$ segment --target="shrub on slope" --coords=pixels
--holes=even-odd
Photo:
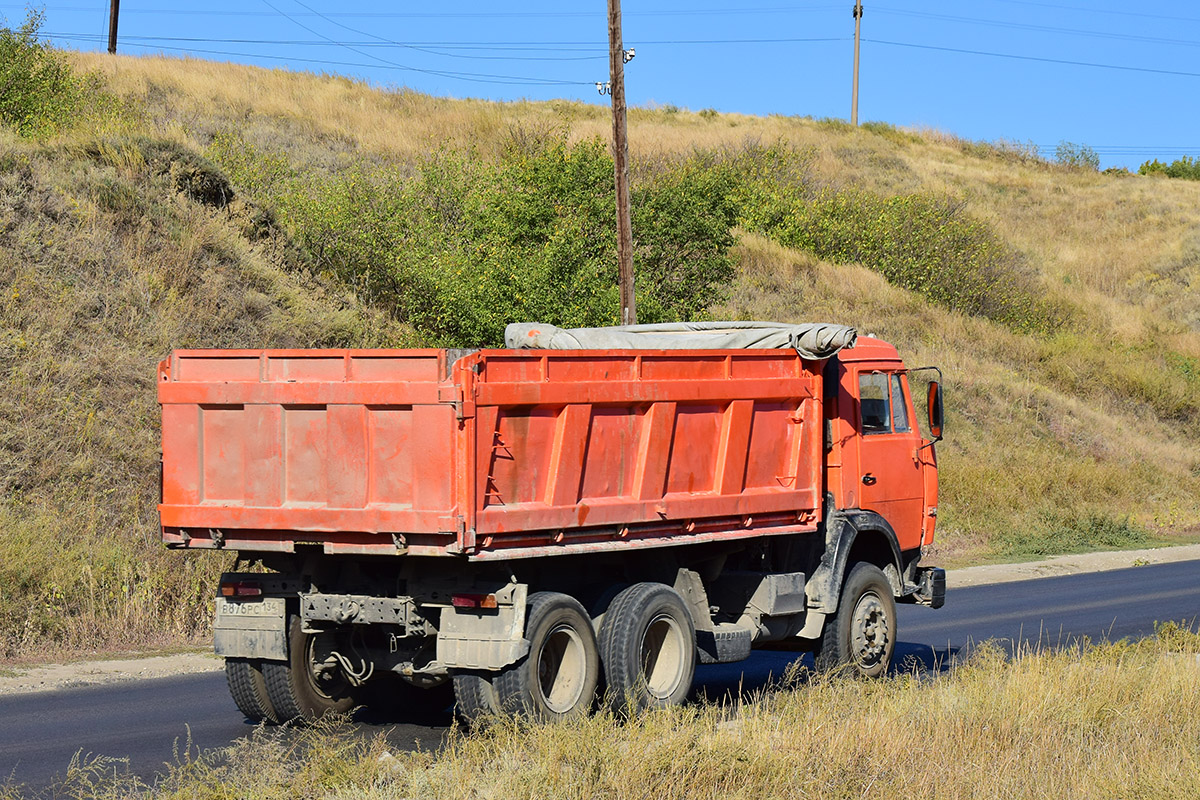
[[[608,325],[619,321],[611,157],[598,139],[569,145],[562,135],[513,130],[498,159],[481,158],[469,151],[442,149],[411,165],[357,163],[333,175],[295,168],[284,153],[267,151],[231,133],[216,135],[208,152],[251,195],[271,205],[319,267],[436,342],[454,345],[499,345],[507,322],[534,319],[566,326]],[[685,163],[635,188],[633,202],[639,321],[649,322],[697,317],[724,294],[735,270],[728,250],[734,244],[733,172]]]

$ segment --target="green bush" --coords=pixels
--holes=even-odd
[[[38,32],[44,19],[43,12],[30,10],[25,22],[18,28],[0,27],[0,122],[16,129],[21,136],[31,137],[53,133],[67,125],[79,104],[86,84],[73,70],[60,53],[38,39]]]
[[[962,201],[932,194],[903,194],[886,197],[855,187],[813,186],[796,157],[779,148],[766,148],[763,153],[749,153],[741,159],[744,177],[740,224],[769,236],[785,246],[806,250],[822,259],[838,263],[860,263],[883,274],[889,282],[968,315],[981,315],[1023,331],[1046,329],[1066,314],[1040,298],[1021,256],[1009,249],[984,223],[969,216]]]
[[[859,126],[863,130],[869,132],[900,145],[905,145],[922,142],[922,138],[916,134],[902,129],[890,123],[879,121],[866,121]]]
[[[611,157],[600,139],[569,145],[564,136],[516,132],[497,160],[479,159],[475,153],[444,150],[428,157],[412,170],[383,166],[358,167],[334,176],[300,175],[280,156],[262,152],[234,135],[217,136],[208,152],[239,187],[269,201],[318,269],[336,276],[369,302],[387,307],[397,319],[409,323],[430,342],[448,345],[499,345],[506,323],[533,319],[565,326],[609,325],[619,321]],[[734,172],[729,166],[699,157],[673,164],[633,188],[632,204],[639,321],[650,322],[697,317],[722,294],[733,275]]]
[[[1193,158],[1188,156],[1184,156],[1169,164],[1156,160],[1144,162],[1138,169],[1138,173],[1142,175],[1164,175],[1168,177],[1192,180],[1200,180],[1200,159]]]
[[[1056,148],[1055,155],[1055,160],[1061,165],[1073,168],[1094,171],[1098,171],[1100,166],[1099,156],[1093,148],[1084,144],[1077,144],[1066,141],[1061,141]]]

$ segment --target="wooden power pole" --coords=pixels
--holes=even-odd
[[[632,254],[632,235],[630,207],[626,107],[623,73],[625,57],[622,38],[620,0],[608,0],[608,11],[610,50],[610,81],[613,117],[613,141],[617,221],[621,324],[626,325],[636,324],[636,308],[634,292],[634,276]]]
[[[110,18],[109,27],[108,54],[115,54],[117,47],[118,24],[119,10],[119,0],[110,0]]]
[[[853,76],[851,117],[850,121],[852,126],[858,126],[858,95],[859,73],[860,33],[861,21],[863,12],[861,0],[856,0],[854,11],[855,26],[854,45]]]

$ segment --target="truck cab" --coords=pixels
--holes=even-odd
[[[894,346],[874,338],[860,337],[855,347],[842,352],[827,371],[826,380],[832,379],[825,395],[833,407],[826,409],[832,431],[826,465],[826,484],[838,509],[855,509],[876,514],[890,525],[902,553],[918,550],[933,539],[937,510],[937,463],[933,442],[922,437],[910,386],[909,373]]]

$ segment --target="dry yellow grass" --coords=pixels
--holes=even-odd
[[[1084,398],[1063,389],[1047,378],[1047,365],[1072,366],[1079,351],[1072,344],[1057,354],[997,324],[937,307],[887,283],[878,273],[863,267],[830,265],[755,235],[744,234],[739,248],[740,276],[730,301],[714,311],[720,316],[795,321],[817,319],[845,322],[895,343],[910,364],[939,364],[948,377],[951,412],[948,440],[939,447],[944,508],[940,520],[939,547],[942,559],[958,565],[985,556],[988,546],[995,548],[1012,529],[1030,521],[1027,510],[1051,504],[1068,509],[1099,498],[1109,507],[1142,516],[1144,522],[1166,529],[1186,529],[1200,521],[1200,497],[1195,471],[1198,462],[1193,440],[1180,435],[1178,427],[1105,395]]]

